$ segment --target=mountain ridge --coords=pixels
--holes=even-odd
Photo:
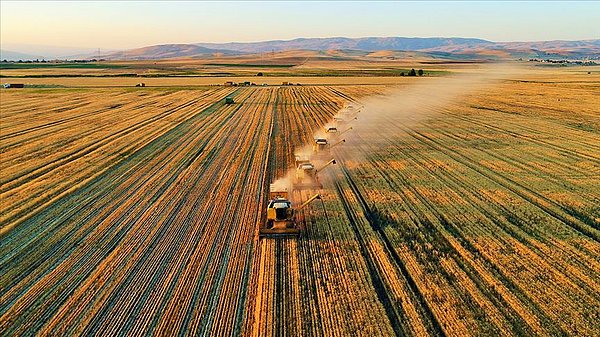
[[[532,41],[497,42],[476,38],[448,37],[431,37],[427,38],[413,37],[363,37],[359,38],[337,37],[327,37],[323,38],[298,38],[290,40],[275,40],[251,42],[207,43],[195,43],[161,44],[101,54],[80,55],[84,59],[98,58],[116,60],[133,60],[156,59],[185,58],[204,58],[216,56],[232,56],[244,54],[258,54],[296,50],[328,51],[332,50],[349,51],[353,50],[370,52],[389,51],[421,52],[435,58],[441,54],[446,58],[504,59],[531,58],[600,59],[600,39]],[[21,54],[25,57],[35,54],[30,52],[22,53],[15,51],[10,55],[17,55]]]
[[[216,48],[225,49],[249,53],[256,53],[287,50],[305,49],[312,50],[323,50],[340,49],[373,51],[384,50],[404,50],[411,51],[440,46],[444,45],[463,44],[467,45],[478,44],[490,44],[494,42],[486,40],[474,38],[462,38],[454,37],[446,38],[440,37],[430,38],[408,37],[366,37],[358,38],[336,37],[328,37],[326,38],[298,38],[290,40],[276,40],[252,42],[207,43],[195,43],[195,45],[202,46],[208,48]]]
[[[157,45],[152,47],[156,49],[172,49],[175,45],[183,50],[179,52],[172,50],[168,53],[163,52],[137,57],[149,59],[154,58],[187,57],[197,58],[215,55],[257,54],[296,50],[312,50],[317,51],[340,50],[350,51],[351,50],[372,52],[383,51],[398,51],[421,52],[429,54],[434,58],[438,55],[444,55],[449,58],[501,59],[512,58],[561,58],[574,59],[591,58],[600,59],[600,39],[592,40],[559,40],[524,42],[495,42],[478,38],[444,37],[423,38],[415,37],[369,37],[357,38],[335,37],[325,38],[298,38],[290,40],[276,40],[251,42],[206,43]],[[129,55],[143,54],[142,49],[129,50]],[[125,54],[112,53],[105,58],[116,59]],[[194,53],[194,48],[185,46],[194,46],[206,48],[203,52]]]

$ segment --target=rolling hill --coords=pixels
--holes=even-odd
[[[202,57],[222,55],[233,55],[240,54],[240,52],[220,49],[213,49],[191,44],[167,44],[163,45],[158,45],[122,51],[112,53],[100,56],[101,58],[108,59],[140,60],[143,59],[156,59],[179,58],[188,57],[192,58],[197,57]]]
[[[7,50],[2,49],[1,51],[0,49],[0,60],[6,60],[10,61],[25,60],[44,59],[44,56],[38,56],[20,52],[18,52]]]

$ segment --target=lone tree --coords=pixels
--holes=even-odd
[[[401,71],[400,76],[405,76],[405,74],[406,73],[402,72]]]
[[[408,76],[416,76],[416,72],[414,68],[410,70],[408,74]]]
[[[418,75],[421,76],[423,76],[424,72],[422,69],[419,69],[418,71]]]
[[[258,72],[256,76],[263,76],[263,73],[262,72]]]

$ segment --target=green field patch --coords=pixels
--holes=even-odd
[[[125,65],[110,64],[100,63],[82,63],[78,62],[58,63],[22,63],[4,62],[0,62],[0,69],[29,69],[52,68],[58,68],[81,69],[112,69],[125,68]]]
[[[325,69],[314,69],[316,70],[306,69],[288,76],[314,76],[337,77],[391,77],[408,76],[410,69],[359,69],[347,70]],[[440,71],[436,70],[434,71],[424,69],[424,76],[439,76],[451,73],[447,71]],[[423,77],[421,76],[410,76],[413,77]],[[275,76],[280,76],[280,74],[276,74]],[[416,67],[415,70],[419,70]]]
[[[152,77],[169,77],[167,76],[146,76],[130,73],[132,74],[116,74],[94,75],[70,74],[61,74],[39,75],[40,74],[32,75],[0,75],[0,78],[72,78],[95,77]]]
[[[206,66],[212,66],[233,67],[244,67],[263,68],[290,68],[296,66],[295,64],[240,64],[220,63],[207,63]]]

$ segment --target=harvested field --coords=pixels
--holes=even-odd
[[[393,85],[405,83],[416,80],[415,78],[401,77],[317,77],[310,76],[302,77],[288,77],[284,76],[262,77],[251,76],[241,77],[149,77],[145,78],[133,77],[122,77],[118,78],[108,77],[90,77],[86,78],[72,77],[52,77],[30,78],[3,78],[2,81],[9,82],[23,82],[29,85],[46,85],[63,86],[73,88],[106,87],[130,87],[134,89],[136,83],[143,82],[149,87],[177,87],[181,89],[185,89],[191,86],[204,86],[223,85],[226,81],[243,82],[248,81],[257,83],[259,85],[265,84],[279,86],[284,82],[289,82],[294,84],[309,85],[327,85],[331,86],[356,85]]]
[[[402,95],[413,83],[403,78],[394,90],[373,78],[360,85],[334,85],[326,79],[314,80],[318,86],[284,87],[103,88],[2,90],[0,148],[0,335],[175,335],[330,336],[599,335],[600,312],[600,110],[598,76],[556,82],[547,72],[530,78],[502,79],[486,90],[477,90],[439,106],[433,94],[404,109]],[[294,150],[311,143],[314,135],[347,103],[366,104],[345,144],[332,150],[338,164],[325,171],[323,198],[302,211],[306,231],[299,239],[258,239],[258,225],[264,221],[269,182],[285,175],[294,165]],[[377,99],[392,92],[401,97],[395,103],[401,113],[379,113]],[[306,200],[314,191],[294,191],[294,200]],[[236,104],[223,105],[225,96],[233,96]],[[186,79],[160,79],[183,84]]]

